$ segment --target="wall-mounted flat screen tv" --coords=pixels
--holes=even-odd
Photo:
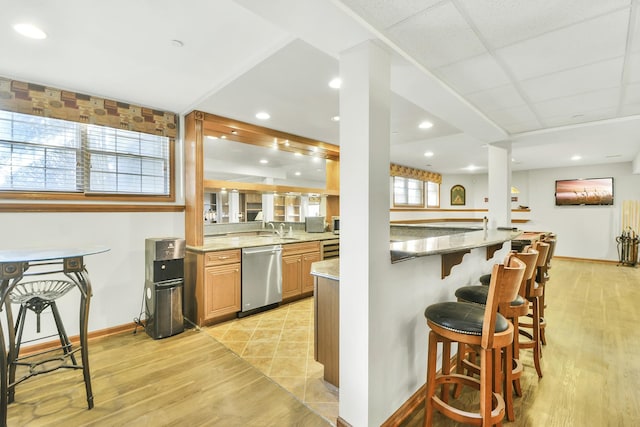
[[[556,206],[576,205],[613,205],[613,177],[606,178],[578,179],[560,180],[556,180],[555,197]]]

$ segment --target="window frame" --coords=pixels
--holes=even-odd
[[[410,207],[414,208],[419,207],[424,207],[426,202],[425,197],[425,182],[419,179],[400,176],[393,176],[392,188],[393,190],[393,207]],[[409,199],[408,194],[408,186],[409,180],[413,181],[417,181],[421,183],[421,199],[420,203],[408,203]],[[407,203],[398,203],[396,200],[396,179],[400,179],[405,180],[405,185],[402,187],[407,191],[406,194]]]
[[[440,208],[441,192],[441,184],[433,181],[425,181],[425,185],[426,189],[425,192],[427,196],[425,202],[425,206],[428,208]],[[428,187],[429,183],[431,183],[437,185],[438,189],[437,194],[437,204],[430,204],[429,201],[429,196],[428,198],[429,191]]]
[[[76,201],[133,202],[175,202],[175,181],[176,168],[175,161],[176,157],[175,152],[175,137],[168,137],[168,160],[167,164],[169,168],[168,181],[169,179],[169,193],[165,195],[126,193],[112,193],[82,190],[78,192],[58,191],[18,190],[10,190],[0,189],[0,199],[31,200],[54,201]],[[86,155],[88,149],[83,141],[81,149],[81,155]],[[4,110],[2,111],[14,112],[10,110]],[[57,119],[67,121],[73,123],[73,121]],[[133,132],[145,133],[139,131]]]

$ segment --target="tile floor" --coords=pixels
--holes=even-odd
[[[264,373],[315,411],[330,421],[335,425],[338,414],[338,389],[323,380],[323,365],[314,360],[314,317],[313,296],[261,313],[215,325],[203,329],[213,337]]]

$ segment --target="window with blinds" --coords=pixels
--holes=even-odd
[[[0,191],[36,191],[148,195],[170,195],[170,138],[137,132],[4,111],[0,111]]]
[[[423,181],[416,179],[394,176],[394,205],[401,206],[424,206],[424,185]]]

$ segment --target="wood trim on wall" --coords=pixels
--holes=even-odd
[[[393,220],[389,222],[392,224],[414,224],[429,223],[452,222],[481,222],[484,220],[481,218],[430,218],[428,219],[421,219]],[[526,223],[530,221],[527,219],[512,219],[511,222],[514,223]]]
[[[0,205],[0,213],[49,212],[47,213],[63,212],[155,212],[182,212],[186,209],[184,205],[152,205],[130,204],[66,204],[34,203],[4,203]]]
[[[467,208],[469,209],[461,208],[463,209],[435,208],[391,208],[390,211],[393,212],[488,212],[488,209],[484,208],[475,209]],[[511,212],[531,212],[531,209],[511,209]]]

